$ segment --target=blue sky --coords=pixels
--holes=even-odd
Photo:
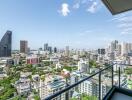
[[[114,16],[111,15],[111,14],[101,2],[100,0],[1,0],[0,3],[0,36],[1,38],[6,31],[6,30],[10,30],[13,31],[13,49],[19,49],[19,41],[22,40],[28,40],[30,48],[35,49],[42,47],[44,43],[48,43],[52,46],[56,46],[60,48],[62,48],[68,45],[72,48],[95,48],[104,47],[111,41],[115,39],[119,40],[120,41],[125,41],[132,42],[132,12],[130,11],[126,13]]]

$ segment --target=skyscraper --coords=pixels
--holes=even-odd
[[[117,51],[118,55],[121,55],[121,44],[119,44],[118,47],[118,53]]]
[[[118,49],[118,41],[116,40],[114,41],[112,41],[110,47],[110,52],[112,53]]]
[[[122,56],[127,54],[127,43],[123,42],[121,45],[121,54]]]
[[[49,47],[48,48],[49,53],[52,53],[52,47],[51,46]]]
[[[98,54],[100,54],[104,55],[105,53],[105,49],[101,48],[103,49],[98,49]]]
[[[118,49],[118,41],[116,39],[114,42],[114,46],[115,50]]]
[[[7,31],[3,37],[2,38],[0,42],[0,57],[10,57],[11,56],[12,44],[12,31]]]
[[[48,51],[48,43],[47,43],[45,44],[44,45],[44,51]]]
[[[65,55],[68,56],[69,56],[69,46],[66,46]]]
[[[54,47],[54,53],[57,53],[57,49],[58,48]]]
[[[28,41],[24,40],[21,40],[20,43],[20,52],[23,53],[27,53],[28,51]]]

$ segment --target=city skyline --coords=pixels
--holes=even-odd
[[[97,0],[84,0],[62,1],[64,0],[56,1],[52,1],[48,0],[42,1],[43,0],[37,1],[25,1],[27,0],[19,1],[15,0],[9,1],[10,0],[6,0],[0,2],[0,36],[1,37],[3,36],[6,30],[11,30],[13,33],[13,49],[19,49],[19,44],[20,40],[27,40],[31,49],[37,49],[44,46],[43,45],[44,43],[48,43],[52,46],[55,46],[59,48],[63,48],[68,45],[72,48],[96,48],[103,47],[107,44],[113,40],[117,40],[121,41],[132,42],[131,40],[132,34],[131,36],[132,30],[131,28],[132,24],[129,22],[132,22],[132,16],[129,12],[113,17],[109,12],[104,6],[102,3]]]

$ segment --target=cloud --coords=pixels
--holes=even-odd
[[[102,6],[102,5],[101,1],[97,0],[73,0],[73,4],[70,10],[69,8],[69,4],[65,3],[62,3],[61,8],[58,12],[62,15],[64,16],[68,16],[69,13],[75,9],[79,9],[81,7],[87,11],[87,12],[92,13],[92,14],[97,12]]]
[[[132,34],[132,32],[123,31],[122,30],[121,35],[128,35]]]
[[[98,3],[94,1],[91,5],[92,6],[88,7],[87,11],[91,13],[95,13],[96,12],[98,7]]]
[[[107,21],[109,22],[116,21],[121,18],[127,15],[123,13],[124,14],[121,14]]]
[[[80,7],[80,3],[77,3],[73,5],[74,10],[75,9],[78,9]]]
[[[59,10],[59,14],[60,13],[64,16],[68,16],[69,12],[70,14],[69,5],[67,3],[63,3],[61,6],[61,10]]]
[[[128,15],[117,19],[117,23],[118,23],[117,27],[121,30],[121,34],[125,35],[128,34],[132,34],[132,16]]]
[[[84,4],[88,4],[90,2],[96,1],[94,0],[81,0],[81,3]]]
[[[89,34],[87,33],[92,33],[94,31],[90,30],[85,30],[87,31],[82,32],[78,35],[83,36],[85,36]]]
[[[98,11],[102,6],[101,1],[97,0],[74,0],[73,9],[79,9],[81,6],[84,10],[85,8],[87,12],[94,13]]]
[[[132,27],[132,24],[128,23],[120,23],[122,24],[118,24],[117,27],[123,29],[121,28],[125,28]]]
[[[81,4],[81,0],[74,0],[73,7],[73,9],[79,9]]]
[[[132,34],[132,15],[129,14],[129,16],[126,12],[126,14],[124,14],[117,16],[110,20],[108,20],[114,22],[118,25],[116,25],[119,30],[121,33],[121,35],[125,35]]]
[[[117,21],[122,22],[130,22],[131,21],[132,23],[132,16],[124,16],[126,17],[118,18]]]
[[[122,30],[121,34],[128,34],[132,33],[132,16],[124,16],[124,17],[117,19],[118,24],[117,27],[118,27]]]

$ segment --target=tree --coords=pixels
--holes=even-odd
[[[126,74],[131,75],[132,73],[132,68],[126,68],[125,71]]]
[[[84,93],[82,94],[81,95],[79,98],[72,98],[69,100],[98,100],[97,97],[93,96],[90,96]]]
[[[40,97],[37,95],[35,95],[34,98],[36,100],[40,100]]]
[[[41,77],[42,82],[43,81],[45,80],[45,76],[43,74]]]
[[[90,61],[89,62],[89,66],[92,67],[97,67],[97,65],[96,61],[92,60]]]
[[[64,66],[63,69],[65,69],[71,72],[73,69],[72,67],[68,66]]]
[[[45,61],[44,64],[45,66],[49,66],[54,63],[51,61]]]
[[[12,100],[20,100],[20,96],[16,96],[15,98],[14,96]]]
[[[44,71],[40,70],[39,73],[40,77],[41,76],[45,74]]]

